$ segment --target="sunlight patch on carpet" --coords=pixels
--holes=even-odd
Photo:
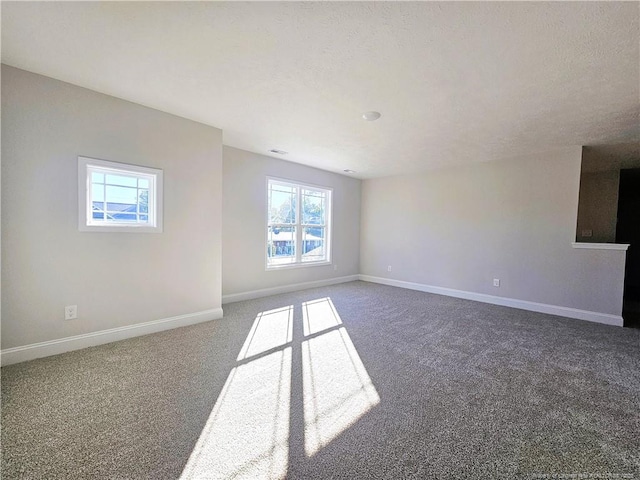
[[[305,302],[302,304],[304,336],[306,336],[343,324],[330,298],[327,297],[311,301]]]
[[[237,359],[239,361],[267,351],[274,348],[279,347],[291,342],[292,338],[293,305],[268,311],[260,312],[257,316],[240,352]]]
[[[287,347],[233,368],[180,478],[185,479],[229,479],[283,478],[286,474],[288,465],[288,450],[292,347]],[[275,328],[282,329],[288,314],[285,308],[273,316]],[[260,348],[271,344],[266,341]]]
[[[312,456],[338,436],[373,407],[380,402],[380,398],[345,328],[342,327],[303,342],[302,346],[305,438],[305,451],[308,456]]]

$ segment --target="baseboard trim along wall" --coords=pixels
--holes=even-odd
[[[279,294],[302,290],[310,288],[319,287],[359,280],[360,275],[348,275],[350,276],[345,276],[327,279],[323,280],[292,284],[275,287],[270,288],[225,295],[222,296],[222,304],[254,299]]]
[[[0,362],[3,366],[85,348],[158,332],[175,328],[223,318],[223,308],[218,308],[209,310],[166,318],[137,324],[99,331],[17,347],[1,350],[0,355]]]
[[[363,281],[393,286],[442,295],[465,299],[537,312],[572,318],[623,327],[623,316],[583,310],[560,306],[539,303],[459,290],[416,283],[366,275],[359,275],[359,279]]]
[[[293,284],[227,295],[223,295],[222,300],[223,304],[252,299],[289,292],[359,280],[442,295],[560,316],[617,326],[623,326],[623,316],[602,313],[490,295],[367,275],[350,275],[330,279]],[[7,365],[81,349],[171,329],[223,318],[223,308],[209,310],[100,331],[12,348],[0,350],[0,365]]]

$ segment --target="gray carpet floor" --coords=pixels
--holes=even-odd
[[[609,326],[361,282],[354,282],[224,305],[224,319],[37,360],[2,368],[2,478],[59,478],[160,479],[189,478],[395,479],[640,478],[640,330]]]

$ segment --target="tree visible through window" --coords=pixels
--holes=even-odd
[[[330,261],[330,244],[329,239],[331,204],[331,189],[298,184],[274,179],[268,179],[268,214],[266,254],[268,268],[300,264],[326,263]]]

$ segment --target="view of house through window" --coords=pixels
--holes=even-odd
[[[149,223],[149,179],[129,174],[121,174],[91,171],[91,194],[92,220]]]
[[[273,179],[268,179],[268,214],[266,254],[268,268],[299,264],[325,263],[330,261],[330,237],[331,189],[299,184]]]
[[[153,169],[87,158],[79,157],[79,190],[81,215],[80,230],[114,228],[131,228],[135,231],[141,229],[156,230],[160,229],[160,212],[162,171]]]

